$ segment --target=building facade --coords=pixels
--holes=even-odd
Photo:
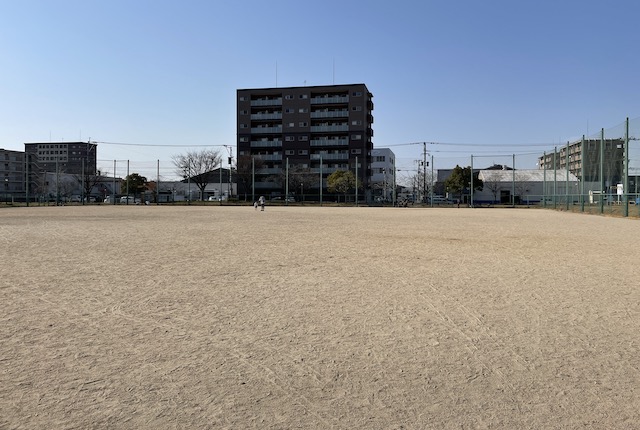
[[[590,139],[584,141],[584,148],[582,140],[567,144],[550,153],[546,153],[538,158],[538,169],[543,170],[568,170],[580,180],[584,180],[587,183],[597,183],[602,182],[606,186],[611,186],[623,181],[624,175],[624,139]],[[602,179],[601,176],[601,152],[603,155],[602,160]]]
[[[29,162],[29,166],[34,168],[29,170],[37,170],[49,172],[58,172],[70,174],[83,174],[83,168],[85,174],[96,174],[97,144],[89,142],[49,142],[47,143],[25,143],[25,153],[27,154]]]
[[[395,155],[391,149],[387,148],[380,148],[371,150],[372,157],[371,170],[371,184],[374,200],[388,202],[393,200],[393,195],[395,184]]]
[[[26,171],[25,173],[28,177],[28,187],[27,192],[30,196],[37,195],[42,195],[49,192],[51,183],[50,177],[55,177],[54,182],[56,186],[56,196],[58,196],[62,177],[92,175],[96,175],[97,144],[89,142],[48,142],[46,143],[25,143]]]
[[[291,172],[303,172],[306,176],[295,185],[294,192],[298,189],[309,198],[327,193],[326,177],[338,170],[350,170],[357,176],[360,192],[359,199],[371,198],[371,157],[373,130],[373,96],[364,84],[250,89],[237,89],[237,138],[238,174],[242,175],[240,165],[247,166],[251,164],[254,174],[251,185],[256,194],[273,195],[287,192],[288,176]]]
[[[3,199],[9,201],[20,196],[24,193],[25,185],[25,178],[24,174],[25,170],[25,159],[24,152],[10,150],[0,149],[0,178],[2,178],[2,184],[0,189],[3,195]]]

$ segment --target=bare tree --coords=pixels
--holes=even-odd
[[[484,177],[484,184],[489,190],[493,195],[493,202],[496,203],[497,201],[497,196],[501,189],[502,184],[501,183],[499,174],[494,174],[492,170],[486,170],[483,175]]]
[[[288,170],[289,180],[288,179],[289,189],[296,193],[299,189],[302,195],[305,190],[309,190],[318,187],[319,180],[319,176],[311,172],[309,168],[302,167],[301,165],[294,164],[289,166],[289,172]],[[281,183],[284,183],[285,179],[285,172],[282,173]]]
[[[258,156],[248,156],[244,155],[237,158],[236,169],[236,176],[238,184],[238,193],[244,193],[244,199],[247,200],[247,195],[251,190],[251,186],[252,186],[254,169],[257,170],[263,167],[264,163],[263,159]]]
[[[80,188],[82,189],[85,199],[89,198],[94,188],[100,184],[103,179],[103,177],[100,170],[94,171],[93,172],[89,169],[86,168],[84,175],[74,175],[74,178],[79,185],[80,183]]]
[[[176,168],[176,173],[185,179],[194,183],[200,191],[200,199],[204,201],[204,191],[208,183],[215,180],[213,172],[217,167],[221,167],[221,156],[219,151],[211,149],[205,149],[201,151],[189,151],[185,154],[178,154],[173,156],[172,160]]]

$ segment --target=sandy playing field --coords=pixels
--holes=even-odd
[[[129,429],[206,428],[465,429],[640,428],[640,225],[639,221],[538,210],[267,207],[264,213],[249,207],[217,207],[98,206],[0,209],[0,429],[121,428]]]

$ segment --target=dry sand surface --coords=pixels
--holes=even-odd
[[[465,429],[638,428],[640,424],[640,271],[638,267],[639,221],[538,210],[267,207],[264,213],[249,207],[212,207],[101,206],[0,209],[0,429],[107,428],[130,429],[204,428]]]

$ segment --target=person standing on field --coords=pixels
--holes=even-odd
[[[265,205],[265,198],[264,196],[260,196],[259,200],[259,204],[261,207],[261,211],[264,211]]]

